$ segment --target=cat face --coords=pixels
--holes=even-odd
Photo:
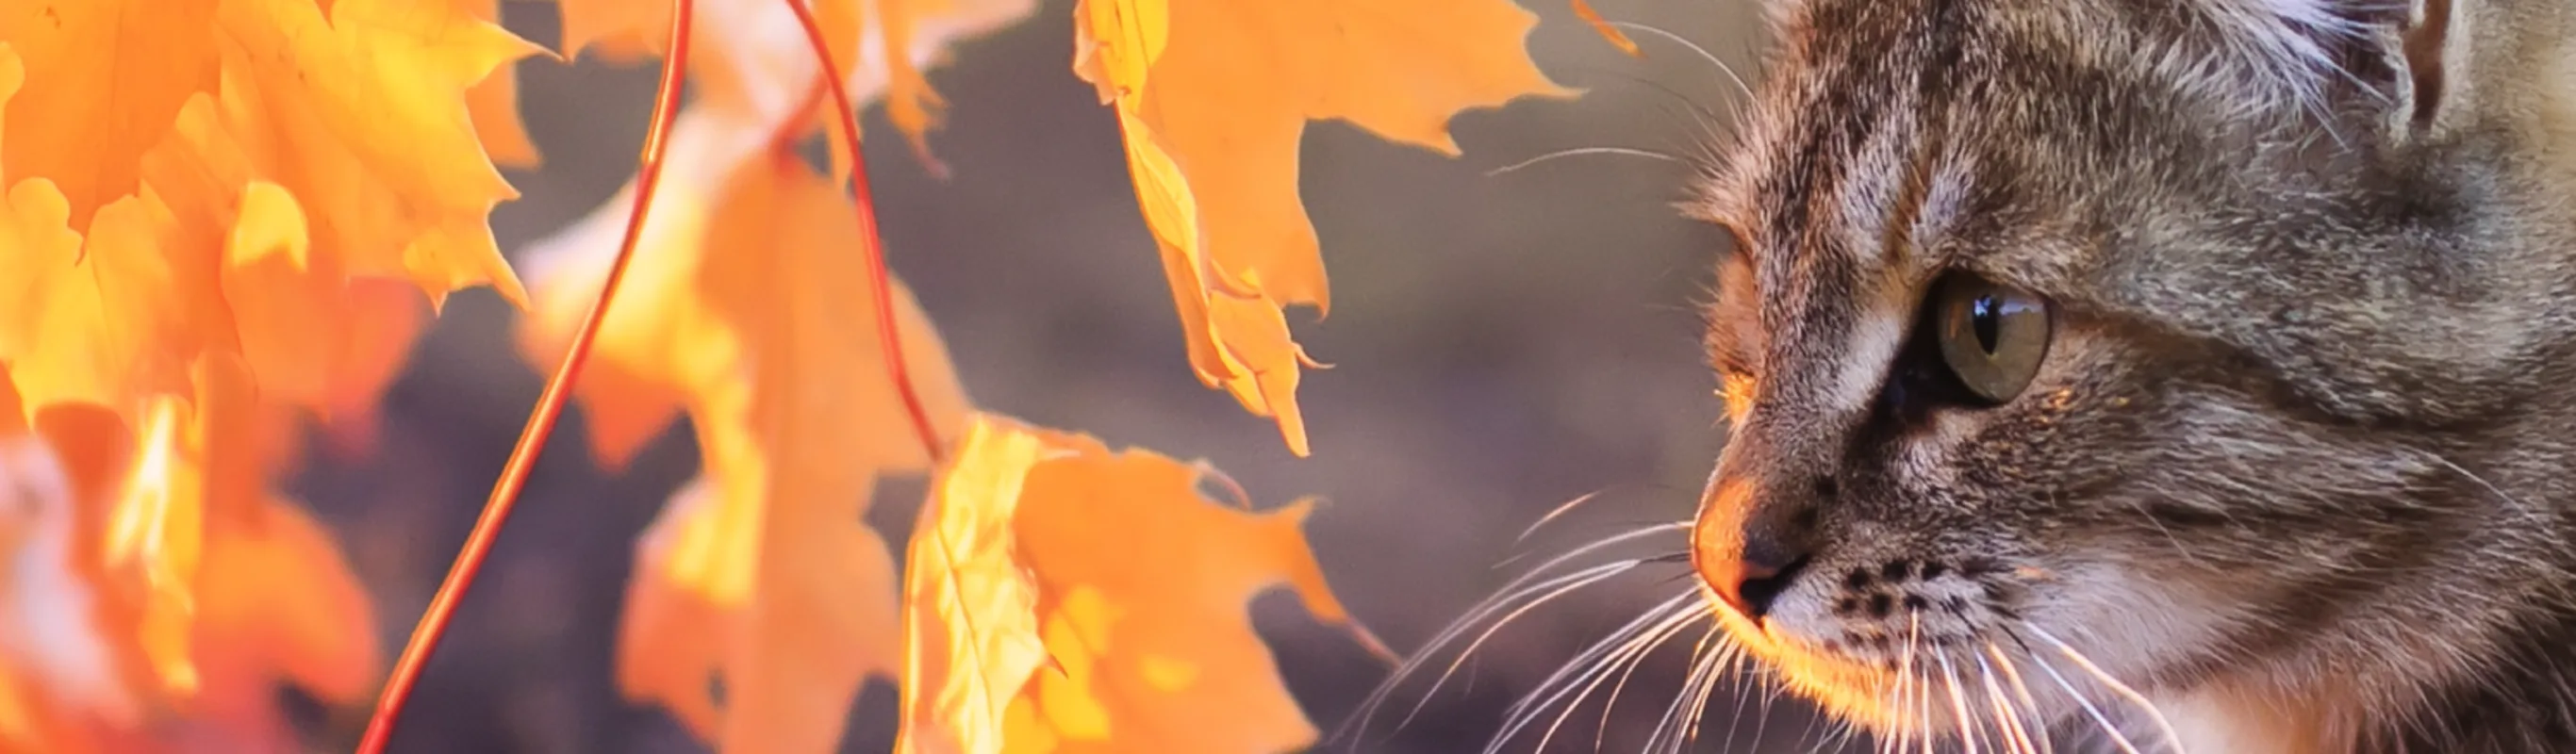
[[[2554,199],[2512,133],[2464,101],[2463,58],[2423,4],[2310,0],[1814,0],[1780,9],[1781,47],[1762,90],[1693,209],[1734,231],[1739,247],[1722,262],[1708,341],[1732,430],[1693,525],[1693,560],[1725,626],[1779,679],[1845,717],[1892,732],[1976,730],[1987,737],[2213,686],[2283,688],[2330,675],[2355,696],[2401,693],[2372,679],[2473,673],[2481,646],[2516,608],[2474,589],[2558,547],[2520,496],[2566,454],[2532,454],[2525,443],[2559,418],[2529,412],[2533,397],[2563,392],[2570,272],[2527,223]]]

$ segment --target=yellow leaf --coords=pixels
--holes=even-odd
[[[84,538],[84,512],[102,489],[97,475],[82,473],[65,455],[90,450],[69,442],[58,452],[55,440],[77,439],[33,430],[23,421],[5,381],[0,381],[0,403],[8,404],[0,415],[0,503],[0,574],[0,751],[94,752],[111,750],[112,730],[140,722],[142,701],[128,689],[110,638],[92,609],[99,597],[87,570],[78,562],[96,541]]]
[[[334,293],[345,285],[335,268],[316,275],[304,216],[293,195],[274,183],[252,182],[242,191],[239,213],[226,244],[221,284],[238,328],[241,350],[265,391],[312,400],[324,392],[334,351],[344,344],[335,339],[313,337],[312,330],[338,322]]]
[[[926,133],[937,125],[941,100],[922,75],[921,67],[936,61],[948,43],[993,30],[1026,17],[1036,6],[1035,0],[820,0],[813,3],[815,15],[856,106],[883,94],[889,117],[927,162]],[[815,112],[822,70],[795,15],[780,0],[701,0],[696,6],[691,33],[691,72],[702,109],[768,125],[774,131],[798,136],[835,118],[827,106],[811,124],[793,121]],[[664,54],[672,8],[671,0],[560,0],[566,55],[592,49],[619,63]],[[832,143],[834,175],[846,175],[847,157]]]
[[[190,645],[194,584],[202,541],[202,507],[206,491],[203,469],[188,467],[188,460],[203,454],[202,438],[188,436],[187,407],[178,398],[165,396],[151,401],[138,435],[140,442],[134,468],[124,492],[109,511],[105,533],[104,566],[112,588],[138,607],[132,630],[140,653],[163,690],[183,696],[194,693],[200,684]]]
[[[371,693],[381,662],[371,606],[329,534],[294,506],[264,489],[269,478],[292,462],[293,415],[263,405],[249,367],[232,356],[214,352],[193,369],[196,390],[190,400],[154,399],[123,471],[122,491],[103,507],[96,578],[105,598],[106,631],[119,638],[165,703],[183,713],[235,728],[272,729],[283,723],[274,687],[280,680],[294,683],[329,704],[351,704]]]
[[[1116,109],[1141,207],[1156,237],[1188,336],[1192,363],[1203,383],[1224,387],[1255,415],[1276,418],[1293,453],[1309,450],[1294,398],[1296,370],[1305,360],[1284,327],[1247,310],[1306,303],[1328,312],[1329,295],[1313,229],[1298,195],[1298,144],[1308,120],[1342,119],[1391,140],[1454,155],[1446,122],[1464,108],[1498,106],[1523,95],[1571,96],[1536,69],[1522,47],[1536,17],[1506,0],[1425,0],[1394,9],[1369,0],[1081,0],[1077,7],[1075,72],[1095,85]]]
[[[928,460],[887,377],[852,204],[829,180],[770,141],[767,126],[730,119],[722,110],[684,112],[672,135],[673,156],[629,275],[604,323],[580,397],[592,420],[595,449],[618,462],[686,406],[698,431],[706,476],[674,498],[641,547],[620,639],[620,687],[631,697],[660,702],[727,752],[825,752],[837,745],[848,706],[866,677],[892,673],[897,642],[894,572],[883,542],[861,519],[877,475],[923,469]],[[520,331],[523,350],[534,363],[551,364],[560,356],[615,252],[630,199],[621,197],[529,252],[537,306]],[[941,437],[954,436],[967,406],[943,347],[910,295],[897,285],[892,302],[910,371]],[[718,677],[727,691],[720,706],[707,693]]]
[[[476,132],[493,161],[499,165],[521,168],[536,168],[542,163],[541,157],[520,116],[518,101],[518,82],[513,65],[505,62],[495,67],[491,73],[467,92],[467,107]],[[499,0],[458,0],[460,7],[480,21],[499,23]]]
[[[908,555],[904,603],[902,728],[895,749],[898,754],[996,754],[1007,749],[1003,723],[1014,696],[1046,659],[1036,617],[1037,587],[1016,563],[1013,519],[1028,469],[1053,449],[1051,439],[979,414],[970,423],[955,457],[921,511]]]
[[[979,415],[919,524],[908,565],[908,658],[919,665],[906,675],[906,738],[933,752],[1275,752],[1311,745],[1317,735],[1277,676],[1275,662],[1251,626],[1247,601],[1272,586],[1291,585],[1318,619],[1348,627],[1373,649],[1379,649],[1333,596],[1301,530],[1310,502],[1262,515],[1206,500],[1196,490],[1207,468],[1141,450],[1112,451],[1091,437],[1034,430]],[[1035,640],[1052,661],[1042,668],[1031,659],[1025,644]],[[1007,696],[1006,711],[989,706]]]
[[[128,196],[101,209],[85,244],[63,227],[68,204],[43,178],[18,182],[8,195],[6,242],[0,242],[0,269],[10,272],[0,286],[0,361],[6,361],[30,412],[63,402],[88,402],[124,411],[138,408],[130,396],[185,389],[189,334],[178,275],[163,252],[176,226],[167,209],[148,196]]]
[[[138,191],[140,156],[167,133],[182,104],[193,94],[215,90],[217,50],[213,24],[217,0],[34,0],[8,3],[0,12],[0,38],[25,59],[27,86],[9,101],[6,140],[0,142],[0,170],[15,180],[42,178],[52,181],[67,198],[71,228],[86,231],[93,213],[109,202]]]
[[[145,156],[146,197],[166,200],[182,229],[163,249],[183,279],[178,298],[198,344],[238,353],[251,366],[265,400],[309,407],[336,422],[366,419],[375,398],[399,368],[422,324],[424,297],[417,288],[390,277],[350,276],[349,245],[314,233],[328,230],[288,186],[260,177],[266,171],[255,163],[276,153],[249,154],[234,128],[237,123],[257,132],[260,124],[229,120],[216,98],[198,97],[183,107],[169,139]]]
[[[322,393],[312,405],[322,419],[336,424],[369,422],[381,395],[401,373],[416,338],[426,327],[427,306],[421,293],[409,283],[398,279],[361,277],[347,279],[342,306],[335,314],[341,346],[332,353]]]
[[[721,183],[762,148],[767,135],[756,128],[695,111],[682,113],[671,133],[672,144],[658,193],[617,299],[596,337],[589,367],[576,387],[597,461],[617,468],[676,419],[686,395],[716,391],[745,376],[740,366],[745,359],[739,333],[702,305],[673,305],[699,298],[696,283],[711,237],[707,222]],[[517,329],[523,357],[544,369],[558,361],[595,300],[625,231],[634,188],[631,183],[584,218],[527,248],[522,257],[533,287],[532,307]]]
[[[218,16],[225,61],[218,122],[261,177],[287,188],[303,204],[314,245],[345,259],[349,275],[411,278],[436,302],[450,291],[489,283],[511,302],[523,302],[526,295],[492,240],[486,218],[493,205],[516,196],[483,150],[463,95],[501,65],[539,51],[536,47],[447,3],[417,3],[406,0],[339,0],[327,21],[310,0],[223,0]]]
[[[365,701],[374,693],[383,662],[372,605],[330,532],[292,501],[267,494],[245,510],[210,517],[197,579],[195,641],[206,690],[189,704],[194,716],[238,725],[253,721],[284,722],[276,709],[274,685],[283,679],[329,704],[346,705]]]

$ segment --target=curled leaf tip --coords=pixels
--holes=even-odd
[[[1585,0],[1570,0],[1573,12],[1599,35],[1630,57],[1642,59],[1644,56],[1640,47],[1626,34],[1607,20]]]

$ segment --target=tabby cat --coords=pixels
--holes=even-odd
[[[1733,232],[1739,247],[1722,262],[1708,342],[1731,433],[1690,529],[1690,558],[1717,620],[1764,676],[1893,745],[1993,751],[2049,750],[2048,732],[2092,729],[2114,748],[2215,752],[2576,752],[2576,0],[1776,0],[1776,48],[1750,110],[1700,182],[1692,212]]]

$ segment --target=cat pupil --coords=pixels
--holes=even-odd
[[[1992,356],[1996,351],[1999,334],[2001,313],[1997,300],[1991,295],[1983,295],[1976,298],[1971,305],[1972,310],[1971,325],[1982,351]]]

